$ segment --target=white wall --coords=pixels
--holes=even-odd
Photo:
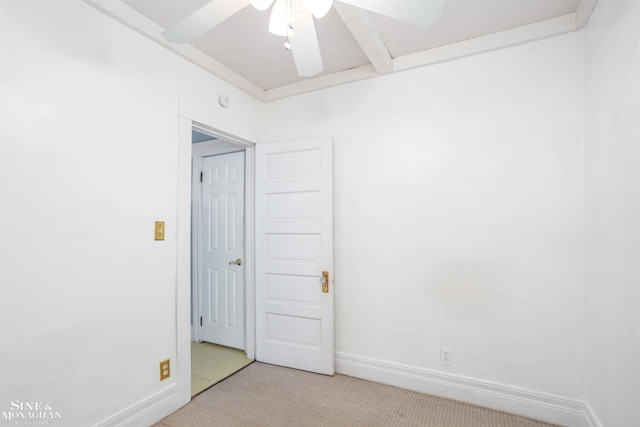
[[[575,33],[539,42],[268,103],[268,133],[272,140],[327,134],[334,135],[335,188],[336,346],[338,353],[445,372],[571,398],[582,397],[583,339],[583,189],[581,36]],[[439,365],[440,346],[453,348],[453,364],[450,368]]]
[[[640,351],[638,254],[639,250],[638,93],[638,3],[601,0],[584,34],[578,33],[269,103],[267,127],[272,140],[330,134],[334,136],[335,184],[337,353],[425,369],[579,400],[586,399],[605,427],[639,426]],[[265,106],[82,3],[60,2],[2,2],[1,38],[2,64],[1,204],[0,411],[8,411],[10,400],[49,402],[62,413],[65,427],[95,425],[175,385],[176,378],[158,382],[158,361],[176,356],[175,313],[177,161],[177,100],[186,98],[218,110],[222,129],[232,133],[240,125],[265,128]],[[153,221],[167,221],[167,240],[152,241]],[[453,366],[439,365],[439,346],[453,348]],[[234,99],[229,110],[216,109],[215,98],[223,91]]]
[[[218,111],[223,131],[227,122],[235,129],[239,123],[264,128],[265,106],[79,1],[50,2],[2,2],[1,42],[2,60],[2,266],[0,411],[8,411],[12,400],[50,403],[63,417],[57,425],[75,427],[95,425],[176,385],[176,248],[178,120],[178,97],[214,107],[219,93],[227,93],[233,100],[231,108]],[[169,380],[159,383],[159,362],[170,357],[174,375]],[[166,221],[166,241],[153,241],[153,225],[156,220]],[[156,411],[156,416],[172,406],[168,404]]]
[[[640,5],[639,1],[600,0],[584,32],[585,130],[585,273],[587,344],[586,353],[586,399],[604,426],[619,427],[640,426],[640,229]]]

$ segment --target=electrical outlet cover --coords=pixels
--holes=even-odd
[[[170,377],[170,359],[168,359],[160,363],[160,381],[162,381]]]
[[[452,362],[452,358],[451,349],[446,347],[441,347],[440,356],[440,358],[441,364],[447,366],[451,366]]]

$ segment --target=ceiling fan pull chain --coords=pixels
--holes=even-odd
[[[286,32],[289,36],[292,35],[294,28],[294,23],[293,4],[293,0],[287,0],[286,9],[287,7],[287,27]],[[291,46],[289,42],[290,41],[285,41],[283,45],[285,49],[289,51],[291,50]]]
[[[287,32],[288,34],[290,30],[294,30],[294,23],[293,4],[293,0],[287,0],[287,21],[288,27]]]

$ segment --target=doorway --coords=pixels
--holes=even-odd
[[[318,152],[315,148],[300,140],[292,140],[282,146],[275,143],[255,145],[264,139],[264,130],[241,121],[234,121],[214,110],[181,98],[178,104],[178,165],[176,298],[176,354],[178,381],[176,392],[179,400],[182,404],[190,402],[191,366],[191,343],[197,338],[194,315],[191,298],[193,282],[191,276],[193,256],[190,238],[192,234],[192,169],[193,157],[199,144],[192,144],[192,131],[196,130],[217,138],[212,144],[220,144],[212,155],[244,150],[245,154],[245,272],[245,352],[248,359],[254,360],[256,356],[257,326],[262,325],[261,335],[264,339],[265,326],[269,319],[283,319],[266,310],[264,304],[258,306],[256,291],[257,271],[261,267],[260,280],[264,282],[265,267],[264,246],[265,240],[261,238],[261,249],[257,250],[257,234],[264,235],[265,204],[261,204],[258,210],[258,200],[264,201],[264,194],[256,196],[258,183],[271,178],[297,178],[317,176],[320,182],[324,182],[321,176],[332,176],[332,159],[331,150],[320,149],[318,168],[308,170],[299,162],[300,168],[289,169],[289,176],[282,176],[279,165],[291,165],[291,157],[286,152],[288,148],[296,152]],[[323,340],[322,353],[328,355],[322,358],[333,366],[333,279],[332,272],[333,246],[324,244],[317,258],[328,259],[306,274],[316,282],[318,293],[321,288],[324,295],[321,299],[329,309],[322,311],[328,315],[309,323],[325,325],[331,336]],[[322,184],[322,206],[332,211],[332,184]],[[332,235],[332,213],[321,215],[324,231]],[[272,173],[257,175],[257,164],[266,165]],[[288,354],[284,349],[278,353],[296,361],[301,360],[299,355]],[[291,360],[277,360],[278,365],[297,367]],[[286,258],[295,261],[296,255],[288,251]],[[298,339],[297,347],[311,347]],[[316,138],[317,143],[326,138],[331,146],[331,137]],[[315,310],[313,306],[305,304],[304,310]],[[258,150],[262,145],[269,146],[269,150]],[[256,258],[259,252],[261,261],[259,266]],[[304,214],[305,210],[295,209],[293,211]],[[325,269],[330,275],[328,280],[324,274]],[[268,163],[265,154],[273,161]],[[256,223],[256,216],[262,220]],[[260,296],[264,301],[264,293]],[[286,287],[279,290],[286,291]]]
[[[192,133],[192,235],[191,337],[191,396],[196,395],[251,363],[252,359],[247,356],[246,309],[245,250],[246,225],[245,204],[246,148],[206,130],[194,126]]]

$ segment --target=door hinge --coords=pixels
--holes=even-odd
[[[203,173],[201,170],[200,175],[200,182],[203,182]]]
[[[200,324],[201,328],[203,324],[203,318],[204,317],[200,316]]]

